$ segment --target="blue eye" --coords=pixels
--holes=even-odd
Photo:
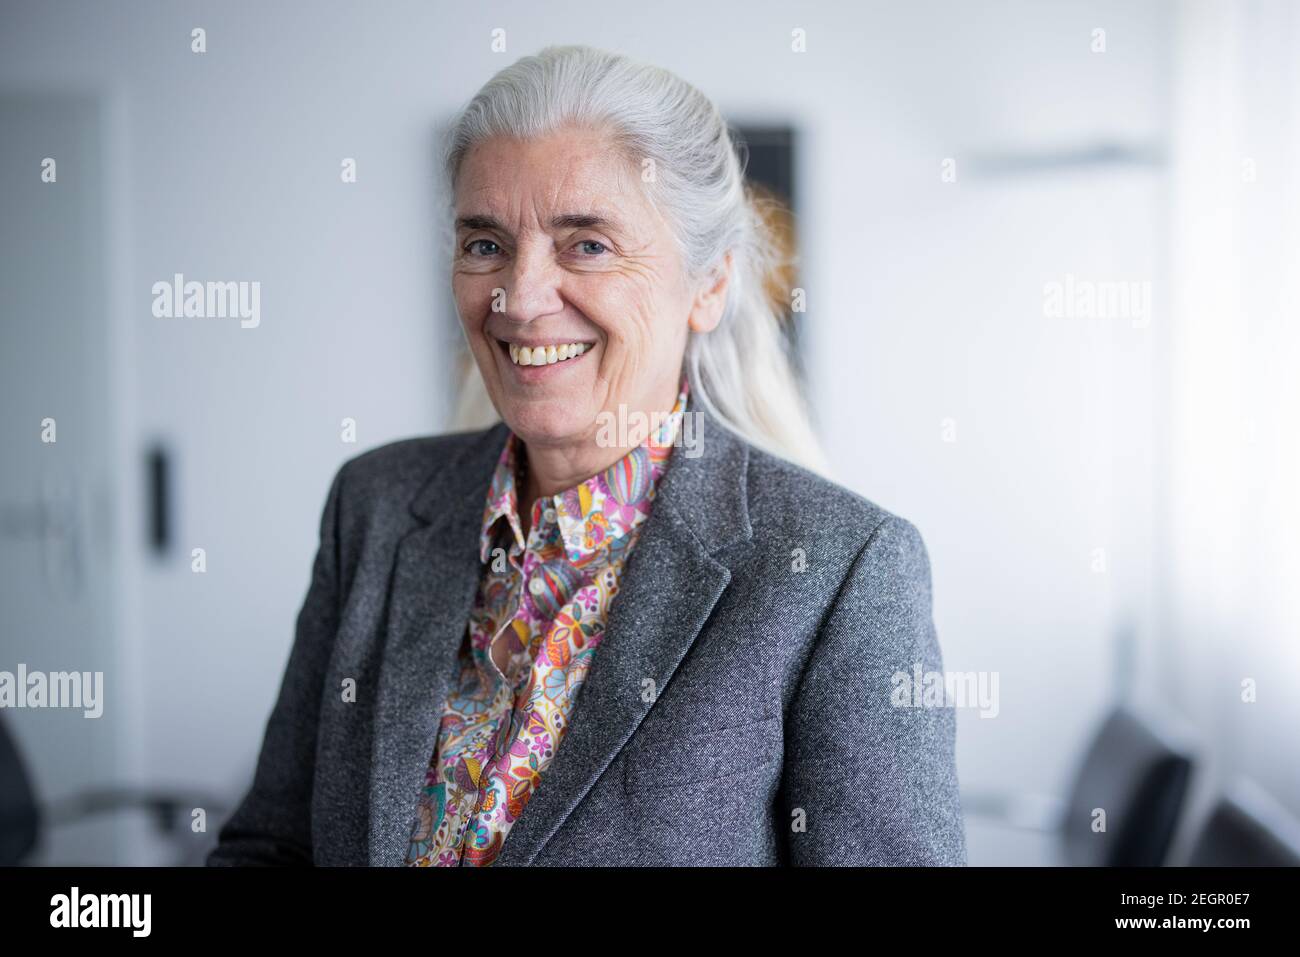
[[[606,250],[606,247],[598,241],[592,240],[587,240],[579,242],[579,247],[597,247],[594,249],[584,249],[584,251],[591,255],[598,255]]]
[[[472,241],[465,246],[466,251],[473,252],[475,246],[482,244],[492,247],[492,251],[480,253],[482,255],[493,255],[498,252],[500,247],[493,241],[485,239],[478,239]]]

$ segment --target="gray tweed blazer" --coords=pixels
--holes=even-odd
[[[524,812],[508,834],[498,865],[962,865],[967,855],[954,758],[955,722],[951,708],[892,707],[893,674],[943,669],[932,617],[928,555],[916,527],[861,497],[744,443],[701,411],[694,458],[676,448],[628,565],[565,739]],[[400,865],[481,571],[477,543],[488,483],[507,432],[500,424],[485,431],[397,441],[348,460],[333,479],[321,521],[319,547],[285,674],[267,725],[252,787],[222,828],[208,864]],[[355,701],[343,693],[347,680],[355,681]]]

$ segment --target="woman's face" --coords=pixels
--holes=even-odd
[[[639,170],[600,133],[575,129],[532,140],[492,138],[473,146],[462,163],[456,191],[456,248],[452,288],[467,337],[495,408],[512,430],[531,446],[564,446],[595,441],[602,412],[622,413],[668,411],[676,397],[688,327],[711,328],[721,307],[715,295],[693,296],[669,227],[642,192]]]

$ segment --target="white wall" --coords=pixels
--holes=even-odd
[[[1300,607],[1297,603],[1300,459],[1295,426],[1300,400],[1295,371],[1300,364],[1300,63],[1300,11],[1291,3],[1268,1],[1245,4],[1188,3],[1181,22],[1175,111],[1171,262],[1179,320],[1168,349],[1169,414],[1162,514],[1169,534],[1162,542],[1162,631],[1157,663],[1149,676],[1149,694],[1183,712],[1204,745],[1205,770],[1196,799],[1202,812],[1217,793],[1244,775],[1262,786],[1281,807],[1300,820],[1300,767],[1294,735],[1300,724]]]

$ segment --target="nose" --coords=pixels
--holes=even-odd
[[[509,320],[520,323],[528,323],[544,316],[559,313],[563,308],[563,300],[560,291],[561,272],[549,250],[538,243],[519,250],[510,270],[505,289],[504,315]]]

